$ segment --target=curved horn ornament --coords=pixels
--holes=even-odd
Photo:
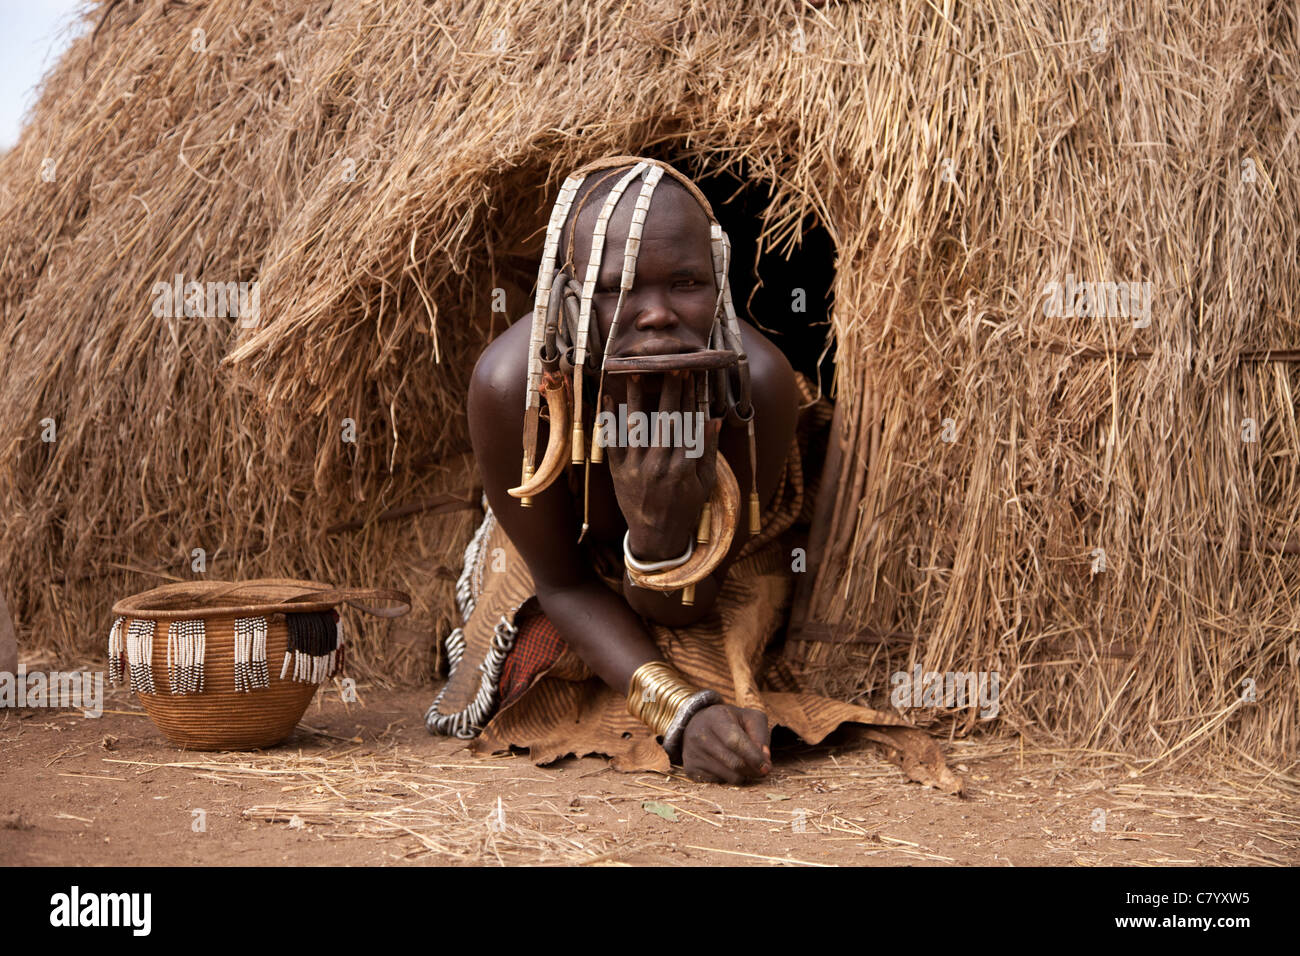
[[[636,586],[661,591],[675,591],[692,585],[712,573],[722,561],[732,545],[740,504],[740,496],[737,479],[722,453],[718,450],[715,483],[706,507],[710,524],[707,545],[698,547],[687,562],[677,567],[654,573],[639,572],[628,566],[629,577]]]
[[[508,494],[516,498],[527,498],[544,490],[551,485],[564,469],[570,423],[570,412],[564,374],[558,371],[544,375],[541,385],[549,412],[547,447],[542,461],[533,474],[517,487],[508,489]]]

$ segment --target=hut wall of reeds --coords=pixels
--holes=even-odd
[[[18,144],[0,160],[0,581],[27,653],[100,658],[114,599],[170,579],[288,575],[408,589],[417,612],[391,632],[367,625],[354,651],[360,674],[387,680],[429,676],[435,643],[454,623],[453,584],[479,502],[463,413],[467,377],[482,346],[528,308],[546,213],[566,172],[603,153],[652,153],[699,177],[730,171],[771,193],[759,229],[768,248],[792,244],[813,221],[834,239],[835,437],[816,536],[826,542],[803,586],[786,654],[817,687],[884,698],[897,671],[997,671],[1000,713],[986,725],[974,709],[936,710],[964,733],[988,725],[1047,744],[1173,761],[1216,752],[1272,763],[1300,744],[1297,354],[1300,343],[1300,14],[1294,4],[1230,0],[869,4],[552,2],[383,4],[344,0],[101,0],[86,9],[87,28],[50,72]],[[258,282],[257,322],[159,301],[178,275],[183,284]],[[1053,305],[1051,282],[1076,292]]]

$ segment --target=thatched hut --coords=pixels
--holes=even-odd
[[[895,671],[999,671],[999,729],[1042,743],[1169,762],[1213,751],[1270,763],[1300,745],[1296,515],[1300,507],[1300,428],[1294,402],[1300,257],[1300,24],[1295,5],[1087,3],[865,4],[618,2],[427,3],[101,0],[86,12],[92,26],[51,71],[19,143],[0,163],[0,579],[26,652],[95,658],[114,598],[171,579],[281,574],[407,588],[420,612],[391,633],[367,630],[356,663],[374,678],[427,679],[437,640],[454,624],[453,581],[479,502],[462,409],[468,374],[483,344],[528,308],[546,212],[566,171],[605,153],[653,154],[697,177],[739,243],[733,279],[762,286],[749,308],[836,402],[835,428],[786,652],[808,681],[839,694],[887,695]],[[229,317],[206,293],[257,281],[257,316]],[[949,715],[960,733],[984,726],[971,708]],[[190,281],[203,301],[185,314]]]

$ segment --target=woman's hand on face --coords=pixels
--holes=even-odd
[[[681,427],[673,429],[675,440],[667,447],[626,447],[619,445],[605,449],[619,506],[628,523],[630,548],[635,556],[646,561],[663,560],[679,556],[693,539],[702,509],[712,491],[716,477],[716,457],[721,420],[703,421],[703,435],[696,438],[696,449],[702,447],[699,457],[689,457],[683,429],[695,427],[697,407],[695,376],[688,372],[672,372],[661,375],[662,382],[658,405],[659,418],[677,411]],[[648,408],[640,375],[627,376],[627,414],[642,410],[647,418],[646,446],[652,444],[658,426],[654,409]],[[606,395],[603,402],[604,410],[617,415],[612,396]]]
[[[770,735],[766,716],[762,711],[719,704],[700,710],[686,726],[682,748],[682,764],[689,777],[700,782],[716,782],[738,785],[758,779],[770,773]]]

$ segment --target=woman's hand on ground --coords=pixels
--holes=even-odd
[[[770,772],[770,735],[766,716],[762,711],[719,704],[700,710],[687,724],[683,738],[682,764],[689,777],[700,782],[718,782],[738,785],[762,778]]]

